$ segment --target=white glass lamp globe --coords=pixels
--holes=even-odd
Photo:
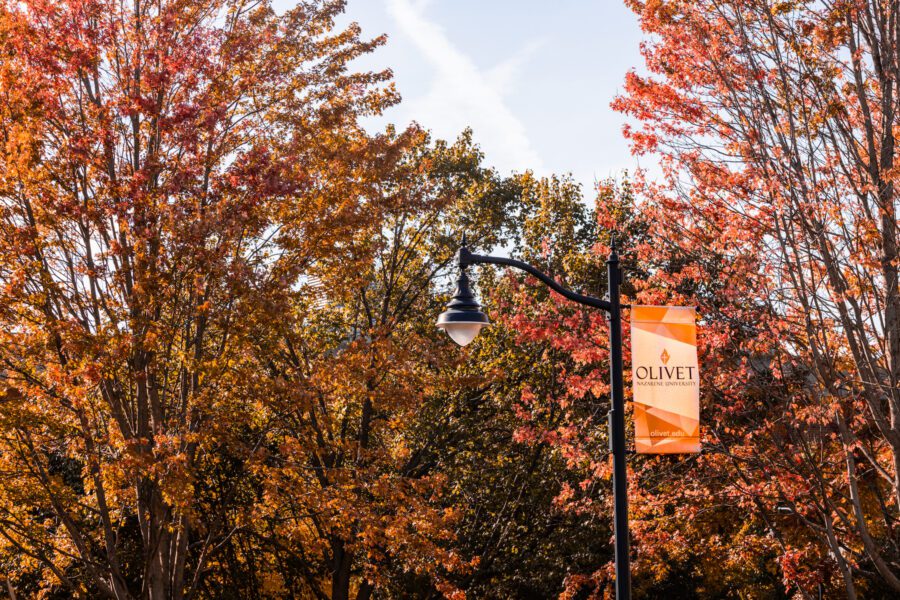
[[[449,323],[439,323],[438,327],[444,329],[454,342],[463,347],[464,347],[473,341],[480,331],[486,324],[481,322],[451,322]]]

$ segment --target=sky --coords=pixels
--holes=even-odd
[[[622,170],[653,166],[632,156],[621,132],[625,118],[611,110],[610,103],[621,90],[626,72],[642,64],[639,49],[641,36],[636,17],[617,0],[433,0],[349,0],[343,23],[358,22],[365,36],[389,35],[387,44],[360,62],[360,68],[391,68],[402,102],[368,127],[381,127],[388,121],[403,126],[414,120],[442,139],[454,139],[465,127],[471,127],[488,163],[503,174],[531,169],[540,175],[570,173],[587,190],[596,181],[621,174]],[[293,4],[292,0],[276,0],[276,7],[283,8]]]

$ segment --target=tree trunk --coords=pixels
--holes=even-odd
[[[331,596],[332,600],[350,600],[351,569],[353,559],[352,554],[347,551],[344,542],[338,539],[332,540],[333,558],[334,564],[332,576]]]

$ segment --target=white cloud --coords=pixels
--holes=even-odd
[[[539,172],[544,170],[543,162],[530,141],[525,127],[504,102],[503,94],[509,93],[522,66],[541,44],[531,44],[491,70],[482,72],[471,59],[451,42],[442,28],[425,16],[424,12],[429,0],[387,0],[389,12],[403,34],[408,37],[434,71],[434,79],[428,92],[420,97],[404,98],[405,115],[433,130],[438,137],[453,138],[465,127],[471,126],[486,156],[487,161],[503,171],[532,169]]]
[[[487,83],[493,87],[500,95],[507,95],[513,91],[516,81],[522,70],[528,61],[544,44],[544,40],[536,40],[531,42],[520,51],[492,68],[486,74],[485,78]]]

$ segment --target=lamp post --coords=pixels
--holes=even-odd
[[[608,414],[610,444],[613,457],[614,519],[616,590],[616,600],[627,600],[631,598],[627,501],[627,486],[622,345],[620,291],[621,275],[614,237],[607,262],[609,300],[583,295],[564,288],[550,277],[529,264],[510,258],[472,254],[465,245],[465,237],[458,253],[458,265],[460,269],[456,292],[446,311],[439,316],[437,326],[445,330],[452,339],[462,346],[469,344],[483,327],[490,324],[488,317],[483,313],[469,286],[466,267],[476,264],[495,264],[513,267],[530,274],[561,295],[574,302],[607,311],[609,324],[611,387],[611,409]]]

